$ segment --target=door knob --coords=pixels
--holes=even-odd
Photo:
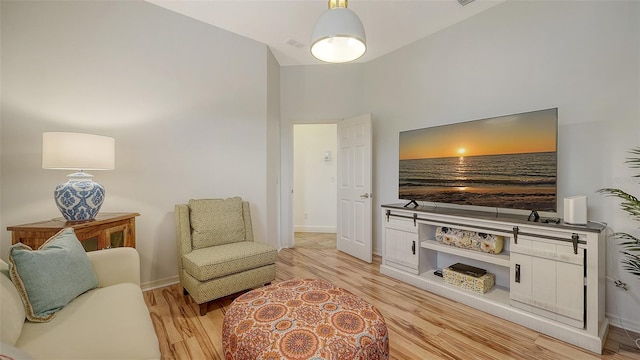
[[[368,198],[371,196],[367,193],[364,194],[359,196],[362,198]]]

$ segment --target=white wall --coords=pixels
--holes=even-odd
[[[2,219],[2,213],[1,209],[2,199],[2,191],[3,187],[2,182],[2,163],[4,158],[1,143],[0,146],[0,227],[3,224]],[[0,73],[2,68],[2,48],[1,23],[0,26]],[[0,142],[2,138],[2,114],[0,108]],[[2,88],[1,75],[0,78],[0,100],[2,97]],[[2,18],[2,6],[0,6],[0,22]],[[1,246],[2,242],[0,236],[0,256],[2,256]]]
[[[618,209],[618,201],[594,193],[601,187],[621,187],[639,196],[640,187],[632,172],[624,163],[626,151],[640,144],[640,2],[609,2],[509,1],[376,60],[363,64],[363,70],[356,68],[353,83],[344,86],[354,89],[363,86],[362,107],[357,109],[328,105],[326,99],[313,92],[293,93],[297,83],[317,79],[320,85],[345,79],[341,69],[309,66],[283,70],[283,114],[290,112],[302,118],[307,107],[310,115],[346,117],[363,112],[371,112],[373,117],[374,169],[374,249],[381,249],[381,204],[398,202],[398,131],[554,107],[559,107],[559,196],[588,195],[589,219],[607,222],[613,230],[637,233],[638,224]],[[609,274],[620,277],[632,288],[628,293],[607,284],[607,316],[616,324],[618,311],[625,325],[640,332],[640,284],[637,278],[618,269],[620,248],[608,240]],[[360,85],[360,71],[364,71]]]
[[[295,124],[294,129],[294,142],[293,146],[294,158],[294,232],[319,232],[332,233],[336,232],[337,214],[337,162],[336,158],[337,150],[337,124]],[[325,160],[325,154],[329,150],[330,160]]]
[[[267,147],[266,192],[267,196],[266,201],[267,230],[265,240],[266,242],[278,247],[280,246],[279,236],[280,232],[279,224],[280,212],[280,159],[280,67],[276,59],[269,49],[267,49],[267,127]]]
[[[251,202],[253,225],[257,240],[276,243],[277,220],[269,217],[268,192],[275,191],[275,177],[267,181],[267,156],[277,159],[277,143],[267,155],[267,142],[277,138],[279,93],[268,103],[268,72],[271,80],[271,90],[279,88],[277,70],[264,45],[144,2],[3,2],[1,23],[2,49],[2,122],[1,147],[2,155],[1,254],[5,259],[11,235],[4,230],[7,226],[59,217],[52,195],[55,185],[66,180],[66,171],[43,170],[41,166],[41,133],[47,131],[78,131],[116,137],[116,170],[95,172],[95,179],[106,187],[106,199],[101,211],[129,211],[142,213],[137,220],[137,245],[142,261],[142,281],[153,284],[176,279],[177,271],[173,205],[195,198],[225,197],[238,195]],[[267,134],[268,118],[271,131]]]

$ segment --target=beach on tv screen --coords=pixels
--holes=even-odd
[[[557,211],[557,109],[550,109],[400,132],[399,145],[399,199],[514,209],[544,211]]]

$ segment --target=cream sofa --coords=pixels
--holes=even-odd
[[[0,285],[1,336],[0,354],[17,359],[22,359],[29,356],[36,359],[160,359],[159,344],[140,286],[140,269],[138,252],[133,248],[115,248],[87,253],[97,276],[99,287],[82,294],[58,312],[50,322],[36,323],[25,321],[25,313],[21,298],[9,277],[7,263],[0,259]]]

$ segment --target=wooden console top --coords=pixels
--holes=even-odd
[[[600,223],[593,222],[589,222],[585,225],[576,225],[564,223],[561,218],[559,223],[551,222],[548,223],[542,222],[546,218],[542,217],[539,222],[527,221],[528,215],[514,214],[453,208],[447,207],[427,206],[421,205],[414,207],[410,205],[406,207],[404,203],[397,203],[395,204],[384,204],[380,206],[383,208],[400,210],[421,213],[427,213],[443,215],[456,216],[478,219],[499,221],[548,227],[556,229],[563,229],[578,230],[599,233],[605,229],[605,225]]]

